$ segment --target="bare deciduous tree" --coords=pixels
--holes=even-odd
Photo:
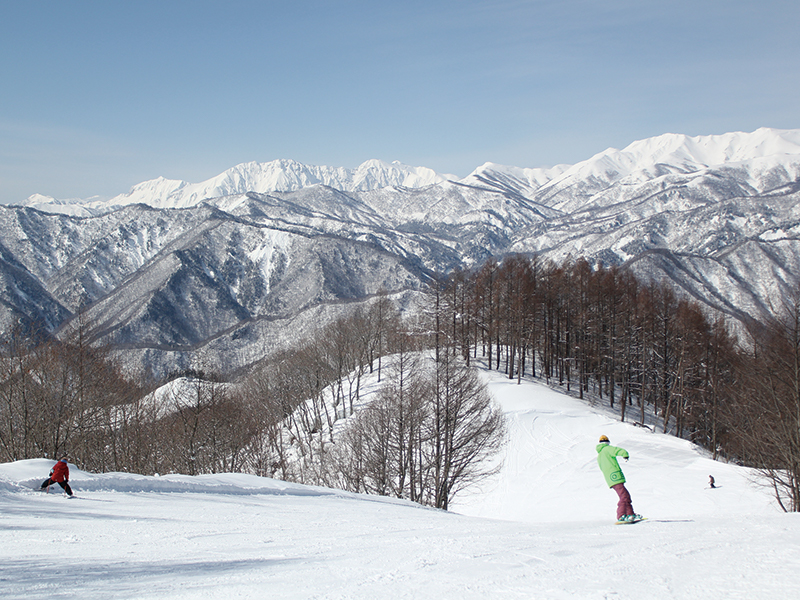
[[[446,510],[453,497],[464,488],[494,473],[496,468],[487,468],[487,462],[502,446],[505,439],[505,424],[504,417],[473,369],[469,368],[458,358],[444,351],[440,356],[431,385],[431,403],[430,416],[426,423],[427,431],[429,460],[431,464],[433,491],[433,505]]]
[[[728,420],[735,432],[739,454],[746,462],[756,467],[770,484],[780,505],[787,511],[800,512],[800,290],[785,304],[781,315],[775,317],[762,329],[752,331],[754,343],[749,376],[740,390],[738,401],[728,412]]]

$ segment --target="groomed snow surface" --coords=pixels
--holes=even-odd
[[[800,515],[781,513],[767,490],[753,484],[746,469],[711,460],[687,442],[615,420],[613,414],[530,381],[517,385],[497,374],[485,373],[491,391],[509,415],[509,437],[501,473],[479,491],[458,500],[450,513],[402,501],[354,494],[241,475],[147,477],[127,474],[91,474],[70,468],[76,499],[33,491],[47,475],[53,461],[41,459],[0,465],[0,598],[118,598],[376,598],[665,599],[800,598]],[[614,525],[616,495],[606,487],[595,461],[596,440],[602,433],[631,453],[631,461],[622,463],[636,510],[650,519],[635,525]],[[708,489],[708,475],[714,475],[718,489]]]

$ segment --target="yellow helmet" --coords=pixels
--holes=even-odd
[[[605,435],[601,435],[599,439],[599,442],[602,443],[607,443],[609,442],[609,438]]]

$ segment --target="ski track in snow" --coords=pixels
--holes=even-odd
[[[148,477],[126,474],[90,474],[71,468],[75,499],[32,491],[47,474],[53,461],[40,459],[0,465],[0,598],[58,597],[87,600],[117,598],[364,598],[655,599],[800,598],[800,515],[780,513],[765,490],[752,485],[747,470],[713,461],[684,441],[619,422],[609,413],[530,381],[519,385],[496,374],[486,374],[489,388],[509,415],[509,440],[501,473],[477,492],[458,498],[449,514],[393,499],[364,496],[242,475]],[[650,519],[628,527],[614,526],[616,495],[606,487],[595,461],[595,443],[601,432],[631,452],[631,462],[622,464],[637,511]],[[707,475],[714,474],[720,489],[707,489]]]

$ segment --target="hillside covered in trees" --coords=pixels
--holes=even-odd
[[[517,254],[470,271],[459,271],[431,286],[426,304],[417,311],[400,313],[388,295],[380,295],[361,312],[325,326],[311,339],[244,372],[230,373],[221,364],[202,364],[148,390],[126,376],[103,349],[88,345],[77,327],[71,340],[38,342],[13,335],[3,345],[0,387],[0,461],[68,454],[85,470],[166,473],[245,472],[287,480],[405,498],[446,509],[455,493],[492,473],[489,460],[503,443],[504,418],[470,367],[477,361],[512,378],[535,377],[585,400],[609,402],[623,420],[644,423],[645,413],[656,415],[660,428],[690,440],[726,459],[760,469],[769,479],[786,511],[800,508],[800,294],[781,303],[767,322],[751,327],[744,339],[734,338],[723,315],[711,315],[664,283],[639,281],[632,273],[579,260],[557,264]]]

